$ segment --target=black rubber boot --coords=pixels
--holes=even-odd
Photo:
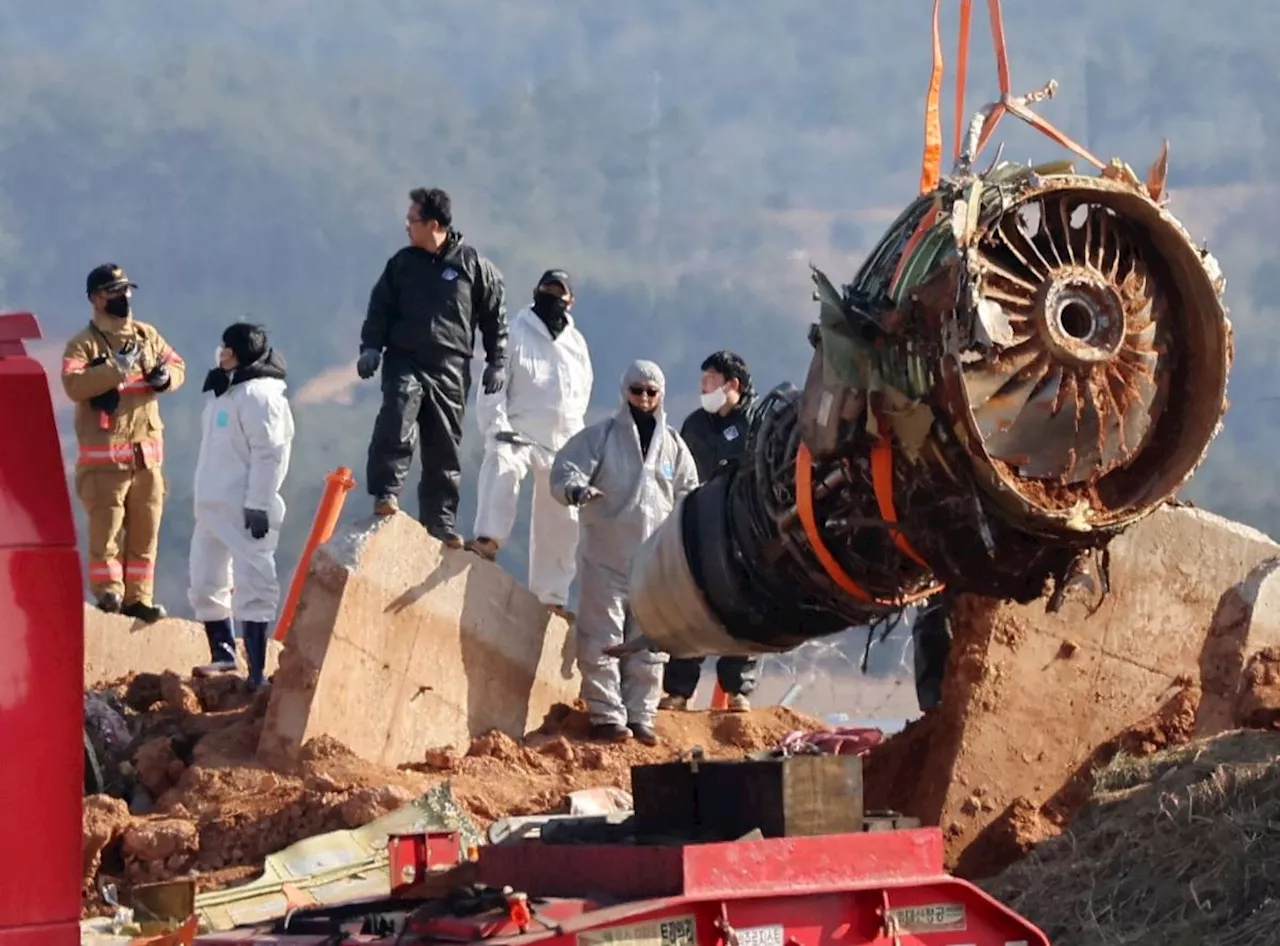
[[[122,600],[119,594],[112,592],[107,592],[98,597],[96,604],[97,609],[105,613],[120,613],[122,605]]]
[[[247,621],[242,623],[245,648],[249,665],[248,684],[253,691],[265,686],[265,669],[268,634],[268,622],[251,622]]]
[[[121,610],[122,614],[148,624],[153,624],[165,618],[167,613],[163,606],[156,604],[144,604],[140,602],[132,602],[122,606]]]
[[[211,658],[210,663],[193,668],[194,676],[205,677],[236,670],[237,666],[237,658],[234,629],[230,618],[204,622],[205,631],[210,650]]]

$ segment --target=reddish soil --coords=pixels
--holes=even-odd
[[[101,879],[121,886],[193,874],[204,891],[255,877],[266,856],[308,836],[362,825],[407,803],[433,785],[449,778],[455,798],[482,828],[503,817],[561,810],[569,791],[607,786],[629,789],[631,765],[670,760],[683,751],[701,746],[709,758],[736,757],[773,746],[790,731],[826,728],[802,714],[776,707],[746,713],[663,713],[658,724],[660,745],[649,748],[634,742],[610,745],[588,742],[586,717],[570,707],[557,707],[540,729],[521,742],[499,733],[484,734],[463,751],[449,747],[430,751],[422,763],[396,771],[365,763],[332,739],[308,742],[300,762],[286,770],[270,770],[254,758],[266,704],[265,694],[252,698],[236,678],[188,681],[144,674],[114,685],[137,737],[126,751],[129,767],[154,798],[154,811],[132,816],[125,801],[101,795],[85,799],[84,909],[90,913],[102,908],[96,884]]]
[[[943,828],[948,865],[961,877],[982,878],[994,874],[1022,856],[1032,844],[1058,834],[1091,795],[1094,773],[1118,755],[1145,756],[1191,740],[1201,696],[1199,688],[1184,684],[1158,709],[1094,748],[1085,760],[1045,775],[1046,759],[1015,750],[1024,743],[1017,728],[1030,718],[1009,711],[1009,675],[1025,671],[1027,666],[1009,658],[993,664],[993,653],[1013,654],[1026,645],[1027,632],[1005,606],[964,595],[958,601],[953,624],[954,637],[941,706],[871,751],[865,761],[864,777],[867,809],[894,809]],[[1071,714],[1046,712],[1037,724],[1062,739],[1078,739]],[[1280,677],[1280,651],[1272,664],[1256,666],[1257,694],[1265,694]],[[1036,780],[1026,778],[1030,770],[1046,782],[1034,798],[1024,797]],[[1055,659],[1071,660],[1079,648],[1064,642]],[[1270,691],[1280,708],[1280,684]]]
[[[1259,652],[1251,658],[1244,670],[1242,692],[1236,708],[1236,723],[1243,728],[1280,729],[1280,647],[1271,647]]]

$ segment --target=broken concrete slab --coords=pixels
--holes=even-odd
[[[106,613],[86,604],[84,626],[84,677],[86,689],[117,680],[131,673],[163,673],[166,669],[185,676],[195,666],[207,663],[211,658],[203,626],[196,622],[181,619],[169,618],[150,625],[119,615]],[[276,642],[269,642],[266,669],[268,676],[275,672],[281,647]],[[237,641],[242,667],[246,660],[242,641]]]
[[[469,552],[447,549],[410,517],[402,513],[385,519],[364,520],[316,550],[274,683],[258,751],[265,759],[294,758],[305,741],[320,735],[331,736],[368,761],[389,765],[422,760],[426,749],[444,745],[466,746],[472,738],[493,728],[517,737],[536,727],[553,704],[575,701],[579,688],[572,633],[565,621],[548,613],[535,596],[501,568]]]
[[[1069,598],[1059,613],[1047,614],[1044,600],[1024,605],[967,597],[958,601],[942,707],[872,754],[867,765],[868,807],[894,808],[942,827],[947,836],[949,865],[976,877],[986,873],[1002,855],[983,838],[1000,820],[1033,812],[1053,823],[1106,747],[1121,748],[1119,737],[1137,725],[1159,742],[1163,730],[1218,732],[1232,727],[1241,687],[1241,672],[1251,654],[1280,642],[1271,569],[1280,547],[1260,532],[1193,508],[1165,506],[1111,544],[1111,592],[1101,603]]]

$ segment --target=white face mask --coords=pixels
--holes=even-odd
[[[719,387],[710,392],[701,394],[700,398],[702,408],[709,413],[715,414],[719,412],[727,402],[728,396],[724,387]]]

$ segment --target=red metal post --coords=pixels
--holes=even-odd
[[[27,355],[22,340],[40,338],[39,324],[32,313],[0,314],[0,400],[15,407],[6,413],[4,446],[0,447],[0,760],[0,853],[0,945],[69,946],[79,943],[83,758],[83,585],[72,511],[46,375],[40,364]]]

